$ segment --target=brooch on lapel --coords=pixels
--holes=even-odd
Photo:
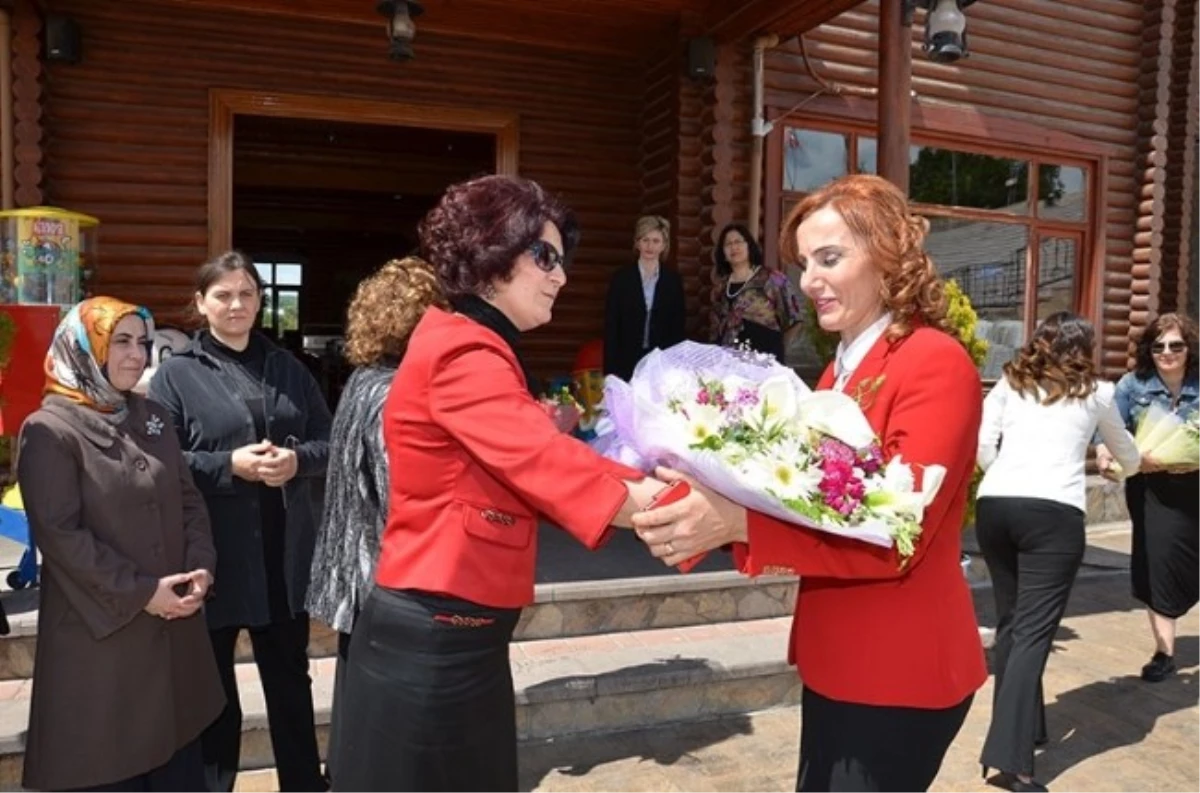
[[[863,411],[868,410],[874,402],[877,392],[883,384],[886,378],[886,374],[881,374],[873,378],[867,378],[859,382],[854,391],[852,397]]]
[[[160,436],[165,425],[161,418],[157,414],[152,414],[150,418],[146,422],[146,433],[150,436]]]

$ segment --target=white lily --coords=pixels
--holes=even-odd
[[[791,422],[796,413],[797,407],[796,395],[792,384],[785,376],[772,376],[757,386],[758,402],[750,411],[751,420],[761,426],[778,426]]]
[[[924,510],[932,501],[940,489],[945,477],[946,469],[938,465],[930,465],[923,468],[922,490],[917,491],[915,487],[915,476],[911,466],[903,462],[901,456],[897,455],[885,467],[879,488],[868,494],[866,502],[869,507],[882,514],[894,514],[909,517],[918,522],[922,519]]]
[[[804,426],[833,437],[857,449],[864,449],[873,442],[875,434],[859,406],[851,397],[841,392],[830,390],[812,392],[798,403],[795,414],[798,422]]]
[[[705,405],[692,403],[686,405],[683,409],[687,415],[679,415],[685,425],[686,436],[689,445],[702,443],[712,436],[720,435],[724,422],[724,417],[721,410],[713,405]]]
[[[822,472],[814,466],[804,470],[798,467],[795,460],[782,455],[771,455],[748,460],[743,467],[748,477],[756,486],[772,492],[782,499],[807,499],[817,492],[823,476]]]

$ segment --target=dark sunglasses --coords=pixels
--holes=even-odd
[[[535,264],[543,271],[549,273],[557,267],[567,268],[563,254],[549,242],[539,239],[530,244],[527,250],[530,254]]]
[[[1160,342],[1156,342],[1151,345],[1151,352],[1154,354],[1161,354],[1168,350],[1172,353],[1177,353],[1184,352],[1187,348],[1186,342],[1178,340],[1166,343]]]

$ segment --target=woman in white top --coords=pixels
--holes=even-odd
[[[1035,744],[1046,740],[1040,680],[1085,549],[1085,461],[1087,448],[1096,430],[1127,472],[1134,473],[1141,459],[1113,401],[1113,385],[1097,380],[1093,363],[1094,331],[1089,322],[1067,311],[1050,316],[1004,368],[1004,376],[985,399],[977,460],[986,473],[978,491],[976,533],[992,577],[998,624],[993,660],[995,679],[992,721],[981,757],[985,778],[990,767],[1003,772],[991,781],[1010,790],[1035,791],[1048,789],[1033,780]]]

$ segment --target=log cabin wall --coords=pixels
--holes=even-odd
[[[1145,322],[1148,283],[1146,277],[1131,278],[1135,227],[1143,184],[1136,156],[1138,107],[1144,13],[1140,0],[985,0],[967,9],[971,56],[955,65],[936,65],[921,52],[922,18],[914,25],[913,84],[919,106],[953,108],[999,120],[1012,119],[1098,144],[1107,154],[1107,170],[1093,181],[1103,186],[1103,217],[1098,219],[1102,237],[1096,259],[1104,262],[1097,315],[1103,322],[1103,365],[1109,376],[1124,372],[1131,325]],[[876,85],[877,73],[878,0],[870,0],[811,31],[805,38],[814,68],[825,80],[851,86],[851,91],[866,92]],[[812,98],[822,86],[809,75],[794,40],[767,54],[767,102],[774,114],[781,114]],[[832,120],[842,102],[840,97],[832,101],[814,101],[800,109],[792,118]],[[986,124],[993,141],[1004,144],[1004,123]],[[781,174],[768,172],[767,179],[779,179]]]
[[[485,43],[431,34],[418,38],[416,59],[405,64],[388,61],[382,32],[374,27],[210,11],[131,0],[101,4],[79,0],[55,0],[53,11],[73,15],[83,31],[83,59],[78,65],[47,64],[43,88],[45,201],[101,218],[95,289],[143,303],[167,319],[177,319],[188,299],[193,271],[206,256],[209,89],[215,87],[357,97],[432,105],[454,104],[516,112],[520,115],[520,172],[564,197],[578,212],[584,237],[552,324],[526,340],[531,366],[540,374],[568,371],[580,343],[601,334],[603,293],[613,269],[629,261],[631,228],[642,207],[641,185],[643,71],[640,63],[611,57],[543,50],[528,44]]]
[[[1188,309],[1188,293],[1196,288],[1189,278],[1196,196],[1197,118],[1197,49],[1196,45],[1197,5],[1196,0],[1151,0],[1145,4],[1146,35],[1142,41],[1140,86],[1142,99],[1138,128],[1138,173],[1141,178],[1134,260],[1135,290],[1148,294],[1147,315]]]
[[[701,305],[704,340],[709,338],[712,301],[718,298],[714,266],[715,243],[721,230],[731,222],[748,223],[750,197],[751,122],[753,115],[753,74],[750,43],[742,42],[721,45],[717,52],[715,79],[708,85],[701,112],[701,132],[702,170],[700,220],[700,265],[699,276],[703,301]]]
[[[642,210],[644,214],[659,214],[670,220],[672,234],[669,264],[678,268],[683,277],[687,306],[687,334],[694,338],[705,338],[707,282],[701,275],[704,245],[701,238],[702,181],[704,168],[701,158],[701,114],[707,84],[690,78],[685,73],[685,41],[681,37],[667,45],[648,67],[643,101],[642,154]]]

